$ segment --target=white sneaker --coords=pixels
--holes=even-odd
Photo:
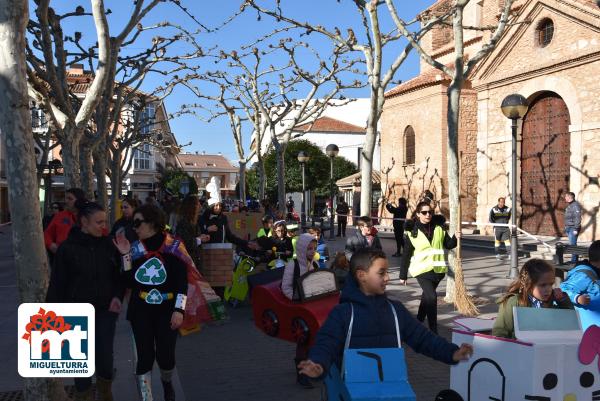
[[[500,254],[496,254],[496,258],[497,260],[501,260],[502,258]]]

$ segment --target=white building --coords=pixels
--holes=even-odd
[[[292,138],[301,138],[309,141],[320,147],[324,153],[328,144],[335,144],[340,148],[339,156],[342,156],[356,164],[360,168],[360,157],[366,134],[366,126],[369,110],[369,98],[361,98],[349,101],[335,100],[332,106],[328,106],[316,121],[307,122],[294,128]],[[373,161],[373,170],[380,170],[380,139],[378,134]],[[271,142],[270,134],[266,133],[261,144],[261,149],[263,153],[268,150]],[[286,128],[285,121],[283,125],[277,126],[277,134],[284,132]],[[253,134],[251,147],[255,147],[255,138]],[[256,156],[251,160],[256,162]]]

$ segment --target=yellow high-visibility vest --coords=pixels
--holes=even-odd
[[[445,250],[443,245],[445,233],[441,226],[435,226],[434,233],[431,244],[425,235],[421,230],[417,230],[417,236],[414,238],[410,232],[408,236],[414,248],[413,255],[410,262],[409,273],[413,278],[421,274],[432,270],[436,273],[446,273],[449,265],[447,255],[447,250]]]

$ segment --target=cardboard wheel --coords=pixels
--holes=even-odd
[[[277,316],[275,312],[269,309],[268,309],[263,312],[262,317],[262,326],[264,331],[267,335],[275,337],[279,331],[279,321]]]
[[[293,337],[296,341],[296,343],[301,344],[306,344],[310,337],[310,330],[306,322],[301,318],[295,317],[292,322],[291,329]]]
[[[435,401],[464,401],[464,400],[461,395],[456,392],[456,391],[449,389],[445,390],[443,390],[436,396]]]

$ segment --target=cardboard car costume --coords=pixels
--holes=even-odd
[[[462,321],[461,328],[453,330],[453,343],[468,343],[473,345],[474,353],[468,362],[456,365],[451,368],[451,388],[465,401],[493,400],[498,401],[528,400],[541,401],[596,401],[600,399],[600,327],[592,325],[583,334],[576,311],[564,310],[525,308],[515,307],[515,339],[500,338],[478,332],[474,330],[485,330],[486,324],[480,319],[472,319],[466,324]],[[494,320],[488,320],[487,326],[491,329]]]

